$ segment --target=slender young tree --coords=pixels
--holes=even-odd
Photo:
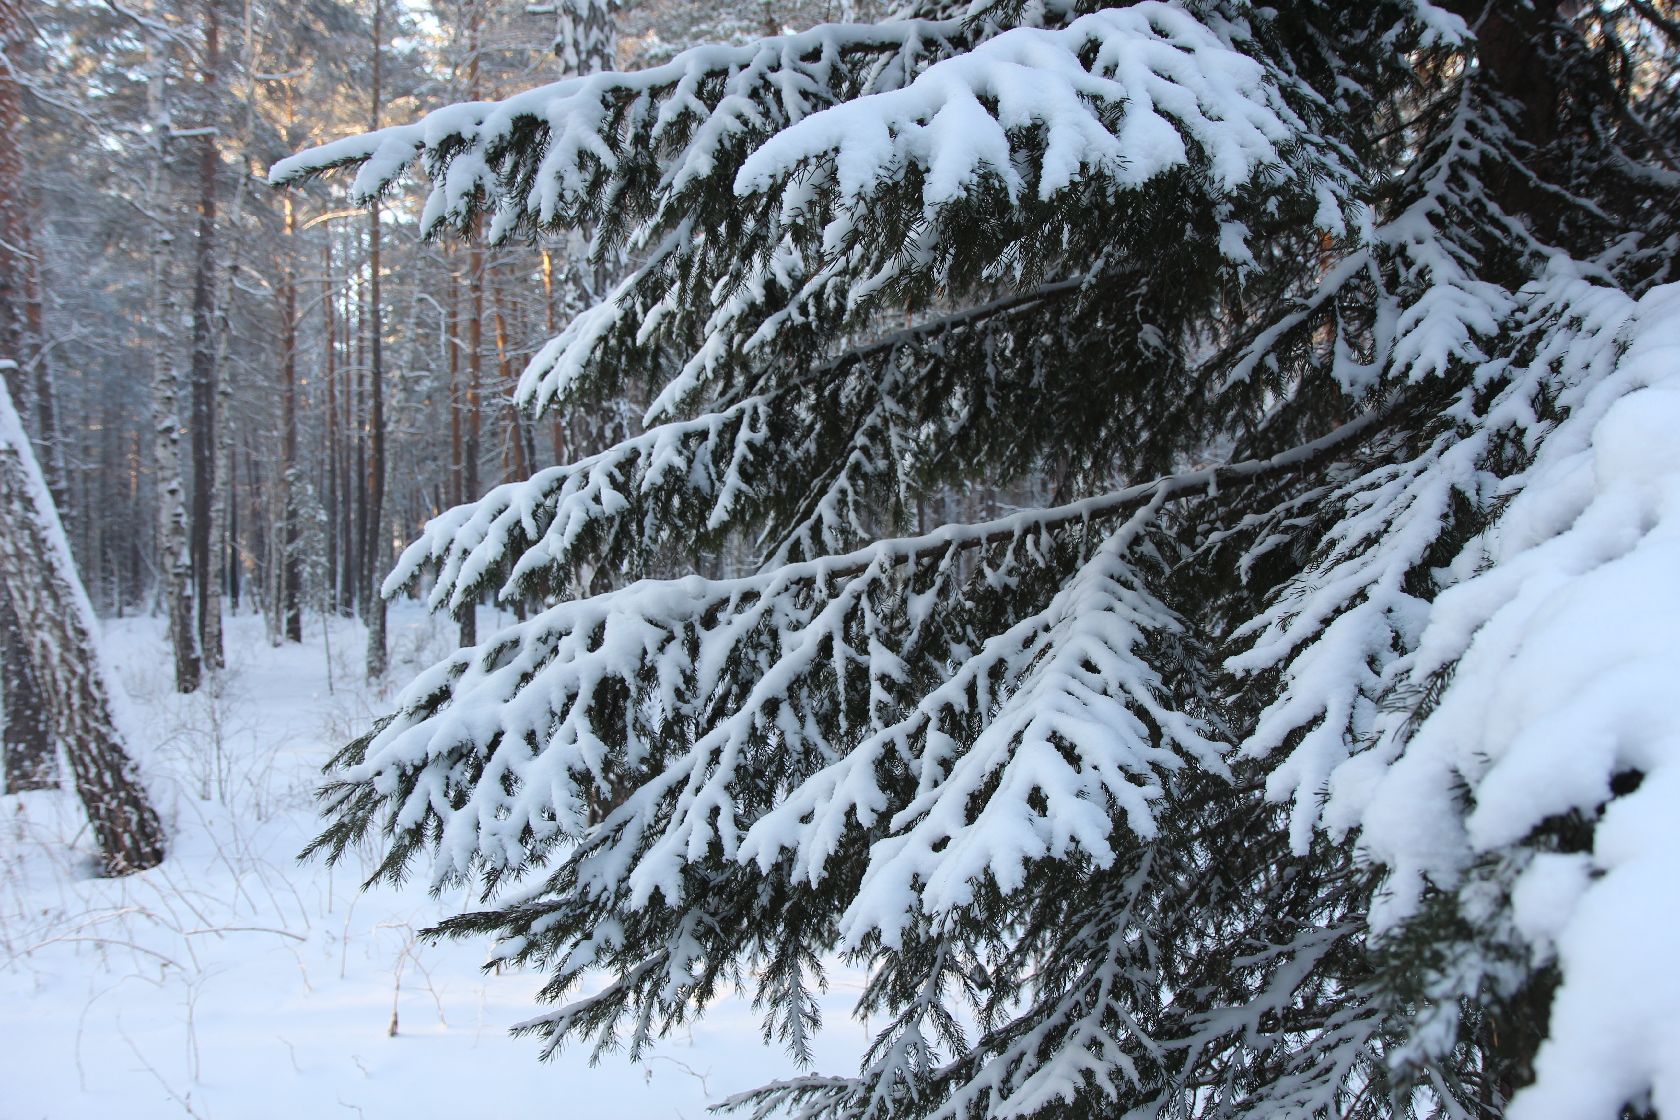
[[[275,183],[360,164],[354,195],[371,199],[418,159],[432,182],[425,227],[507,238],[588,228],[637,264],[530,361],[517,397],[530,410],[599,408],[653,386],[642,432],[435,517],[385,585],[393,593],[429,572],[431,605],[449,611],[486,594],[555,604],[419,675],[379,727],[340,754],[317,849],[336,857],[377,833],[391,879],[428,856],[435,886],[478,880],[486,906],[439,931],[502,938],[498,959],[548,967],[556,1008],[522,1027],[548,1041],[641,1050],[737,983],[754,988],[767,1034],[807,1060],[827,953],[871,969],[859,1007],[879,1031],[855,1074],[793,1078],[727,1102],[762,1117],[1413,1116],[1615,1117],[1675,1099],[1678,937],[1654,906],[1680,874],[1680,721],[1667,694],[1680,659],[1673,635],[1680,323],[1671,82],[1678,42],[1664,6],[1618,4],[1183,0],[1104,7],[997,0],[693,51],[633,73],[592,75],[328,145],[276,165]],[[962,484],[1017,487],[1032,500],[999,517],[916,525]],[[668,563],[732,547],[755,556],[742,575],[656,579]],[[572,991],[590,968],[613,978],[586,997]]]
[[[302,642],[303,558],[301,554],[300,512],[297,491],[300,479],[298,396],[298,367],[299,341],[296,275],[294,261],[301,250],[295,245],[298,237],[296,207],[289,197],[283,204],[287,243],[280,281],[281,327],[281,469],[278,481],[280,492],[280,546],[282,559],[278,566],[280,596],[271,609],[277,609],[282,617],[282,630],[286,641]]]

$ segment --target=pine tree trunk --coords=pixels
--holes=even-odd
[[[463,447],[464,393],[462,384],[460,324],[460,287],[457,269],[449,251],[451,247],[446,245],[447,277],[447,322],[446,354],[449,390],[450,466],[447,489],[447,506],[459,505],[466,500],[464,492],[464,458]]]
[[[448,505],[458,505],[468,500],[466,481],[465,422],[467,395],[462,383],[461,354],[463,343],[460,337],[460,285],[457,270],[452,261],[449,268],[448,295],[448,356],[450,403],[451,467],[448,490]],[[470,604],[457,613],[459,629],[458,643],[463,649],[476,645],[476,608]]]
[[[369,226],[370,248],[369,312],[369,454],[367,468],[367,490],[366,535],[363,546],[364,582],[362,591],[364,619],[367,627],[366,676],[371,681],[383,677],[388,666],[386,634],[386,603],[379,591],[387,561],[384,545],[385,432],[381,289],[381,227],[379,202],[375,201],[370,208]],[[374,0],[373,33],[372,128],[377,131],[380,119],[383,0]]]
[[[469,312],[467,349],[468,373],[464,397],[464,431],[461,454],[462,468],[462,501],[476,501],[479,496],[480,418],[480,397],[483,380],[483,329],[485,258],[478,221],[475,217],[469,241],[468,277],[471,300]],[[482,9],[474,4],[469,19],[468,97],[476,100],[480,95],[480,40]],[[476,604],[475,600],[467,603],[460,612],[458,642],[463,649],[477,645]]]
[[[469,255],[469,281],[471,296],[468,324],[468,371],[465,395],[465,430],[462,452],[464,501],[475,501],[480,495],[479,464],[480,454],[481,392],[483,381],[483,332],[485,255],[475,227]],[[459,644],[464,648],[477,645],[476,606],[475,600],[464,607],[460,616]]]
[[[24,631],[11,605],[9,596],[0,591],[0,703],[4,724],[0,749],[4,756],[4,792],[10,793],[56,787],[58,783],[57,757],[43,698],[23,638]]]
[[[491,286],[496,353],[502,381],[502,389],[509,403],[508,430],[508,452],[504,456],[505,481],[523,480],[531,476],[531,455],[524,422],[519,409],[511,403],[518,379],[509,350],[509,334],[500,284],[493,282]]]
[[[284,639],[296,643],[302,642],[301,597],[301,563],[296,488],[298,440],[296,356],[297,335],[296,280],[293,266],[297,229],[295,206],[288,195],[283,201],[286,233],[285,259],[281,279],[282,327],[282,461],[279,479],[280,507],[280,559],[276,567],[279,597],[271,601],[282,617]]]
[[[558,291],[555,283],[554,250],[545,247],[541,253],[542,271],[545,299],[545,321],[547,337],[552,338],[559,334],[559,323]],[[551,461],[555,464],[565,463],[566,459],[565,427],[558,409],[549,411],[544,422],[548,424],[551,441]]]
[[[6,792],[48,787],[56,784],[56,758],[38,687],[9,597],[0,593],[0,716],[5,720],[0,735]],[[26,282],[30,267],[21,250],[25,240],[24,199],[21,189],[0,189],[0,355],[4,360],[4,384],[16,400],[22,398],[23,371],[16,361],[36,348],[26,339],[29,297]],[[20,187],[24,180],[22,88],[18,82],[0,80],[0,182]],[[19,0],[0,0],[0,55],[10,67],[20,67],[26,32]]]
[[[0,398],[0,586],[15,608],[50,718],[53,732],[66,751],[77,791],[84,805],[107,873],[117,875],[156,866],[165,855],[162,827],[133,770],[113,715],[110,687],[103,670],[91,605],[77,576],[63,529],[8,394]]]
[[[17,362],[25,360],[24,328],[25,278],[27,263],[22,257],[24,196],[18,187],[25,182],[22,87],[18,81],[0,80],[0,182],[9,185],[0,192],[0,357]],[[13,72],[21,72],[27,33],[19,0],[0,0],[0,63]],[[18,377],[21,370],[14,370],[12,377]]]
[[[342,561],[341,556],[342,526],[340,491],[341,487],[341,440],[339,428],[340,402],[339,378],[337,371],[338,335],[335,290],[332,267],[332,241],[330,233],[323,242],[323,296],[326,424],[324,433],[326,541],[326,581],[332,612],[342,613],[343,603],[341,576]]]
[[[365,567],[368,459],[367,422],[368,371],[367,292],[364,284],[353,305],[350,293],[346,292],[346,350],[351,356],[346,369],[346,410],[343,427],[346,437],[346,514],[347,568],[345,580],[347,614],[362,618],[362,592],[366,584]]]
[[[40,255],[35,244],[36,221],[32,219],[30,199],[30,162],[24,130],[25,114],[19,81],[0,79],[0,185],[0,274],[0,357],[17,363],[6,377],[18,411],[29,413],[35,450],[53,494],[61,497],[64,479],[44,329],[40,279]],[[18,0],[0,0],[0,66],[19,74],[26,65],[22,55],[30,32]]]

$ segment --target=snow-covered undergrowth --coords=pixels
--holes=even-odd
[[[476,901],[460,893],[434,900],[421,884],[359,892],[369,865],[352,856],[333,869],[294,858],[317,828],[312,796],[322,763],[388,703],[360,683],[361,631],[349,621],[334,621],[327,656],[320,621],[310,618],[304,647],[269,648],[260,617],[229,620],[229,669],[218,683],[192,698],[174,695],[161,621],[143,618],[105,623],[105,652],[132,704],[136,754],[170,831],[170,857],[152,871],[117,880],[99,879],[81,809],[70,791],[0,796],[0,1119],[93,1117],[335,1117],[530,1115],[698,1118],[708,1102],[794,1071],[789,1058],[760,1041],[757,1018],[744,1000],[732,999],[634,1065],[614,1055],[590,1069],[586,1049],[564,1052],[549,1067],[537,1064],[537,1042],[509,1038],[506,1028],[532,1014],[541,973],[483,973],[484,945],[423,943],[417,932]],[[444,654],[451,628],[403,604],[392,612],[393,678],[397,683]],[[825,1000],[830,1028],[819,1042],[820,1066],[850,1067],[867,1034],[846,1017],[858,989],[842,974]]]

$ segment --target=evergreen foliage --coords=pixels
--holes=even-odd
[[[855,1076],[805,1076],[728,1102],[753,1114],[815,1117],[1609,1115],[1680,1101],[1672,897],[1680,724],[1659,711],[1680,647],[1669,631],[1677,464],[1665,443],[1680,322],[1672,151],[1675,27],[1662,5],[1192,0],[1112,6],[925,3],[906,18],[692,50],[654,69],[583,77],[312,150],[275,166],[276,183],[358,163],[357,198],[375,197],[418,159],[433,182],[425,227],[466,231],[484,213],[493,239],[581,226],[635,267],[531,362],[518,393],[530,410],[571,410],[651,389],[644,432],[436,518],[385,585],[390,595],[429,572],[432,605],[450,611],[486,592],[550,606],[418,677],[377,731],[345,748],[326,794],[328,857],[377,835],[389,878],[428,858],[435,885],[480,878],[486,906],[439,929],[500,937],[499,959],[548,968],[555,1010],[524,1025],[548,1043],[640,1048],[701,1010],[725,983],[756,990],[766,1033],[805,1057],[825,961],[836,955],[873,969],[859,1009],[884,1024]],[[917,498],[966,481],[1041,481],[1047,503],[974,523],[913,526]],[[731,578],[654,579],[669,560],[747,541],[760,563]],[[1620,1012],[1606,997],[1637,961],[1651,992]],[[590,968],[615,979],[586,1000],[569,995]]]

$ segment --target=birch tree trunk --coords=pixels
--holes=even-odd
[[[154,366],[152,373],[153,454],[157,494],[157,559],[160,587],[174,661],[175,686],[179,693],[195,693],[201,682],[202,670],[195,619],[194,586],[185,490],[181,472],[180,377],[173,334],[179,327],[179,309],[174,299],[169,267],[173,238],[168,227],[160,222],[152,244],[151,277],[153,294]],[[148,106],[153,128],[154,155],[147,195],[150,211],[156,212],[161,190],[169,116],[165,79],[168,63],[161,47],[148,43]]]
[[[193,487],[190,526],[190,539],[200,655],[207,667],[214,669],[220,664],[220,589],[221,543],[215,532],[217,398],[214,327],[214,284],[216,205],[217,135],[209,127],[199,141],[199,195],[192,312],[191,449]],[[208,121],[216,104],[220,46],[220,8],[216,0],[206,2],[200,77],[201,112]]]
[[[30,662],[46,702],[52,730],[66,751],[77,792],[87,813],[107,874],[118,875],[153,867],[163,859],[165,849],[162,828],[129,759],[113,712],[112,694],[98,647],[92,607],[77,575],[59,518],[9,395],[0,388],[0,589],[10,601],[24,630],[18,637],[28,648]]]

